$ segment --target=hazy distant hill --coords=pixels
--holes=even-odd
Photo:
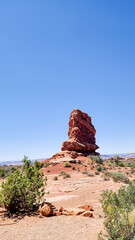
[[[134,157],[135,159],[135,153],[127,153],[121,154],[122,153],[118,154],[112,154],[102,155],[100,156],[104,159],[108,159],[106,158],[112,157],[117,155],[124,158],[133,158]],[[7,165],[22,165],[22,161],[0,161],[0,166]],[[32,164],[35,160],[40,161],[47,159],[48,158],[42,158],[38,159],[31,160]]]
[[[0,166],[7,165],[22,165],[23,164],[21,160],[19,161],[0,161]],[[42,159],[37,159],[31,160],[32,164],[35,160],[40,161],[44,160],[47,158],[40,158]]]
[[[106,158],[112,157],[117,155],[124,158],[134,158],[135,157],[135,153],[126,153],[120,154],[122,153],[118,154],[114,154],[102,155],[100,156],[104,159],[108,159]]]

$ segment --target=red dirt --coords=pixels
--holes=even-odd
[[[76,160],[82,160],[82,164],[77,163],[71,163],[72,167],[64,168],[64,162],[61,162],[54,165],[56,163],[50,163],[50,167],[44,168],[43,171],[48,178],[47,183],[46,192],[50,190],[50,194],[45,196],[46,201],[50,202],[58,209],[61,207],[68,208],[75,207],[81,205],[89,204],[93,206],[94,212],[93,211],[94,218],[87,218],[80,216],[57,216],[46,218],[48,217],[39,218],[39,216],[26,216],[22,219],[16,218],[15,219],[11,218],[3,217],[3,213],[0,213],[0,240],[41,240],[45,239],[52,240],[96,240],[99,232],[105,228],[103,226],[104,216],[101,205],[99,201],[100,196],[103,190],[107,189],[117,191],[121,186],[126,184],[121,183],[114,183],[112,180],[108,181],[104,181],[101,177],[102,173],[99,175],[95,175],[96,165],[87,165],[92,164],[91,159],[84,157],[80,157]],[[63,179],[63,177],[58,175],[62,171],[69,172],[72,178]],[[82,174],[82,170],[86,169],[86,165],[89,172],[94,174],[93,178],[85,174]],[[117,171],[119,170],[125,172],[124,168],[121,167],[120,169],[112,170],[110,171]],[[54,182],[54,176],[58,176],[58,180]],[[75,170],[72,169],[73,165],[77,169]],[[80,172],[78,172],[78,167],[80,168]],[[91,167],[95,167],[92,171]]]

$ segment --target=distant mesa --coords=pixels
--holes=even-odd
[[[83,112],[78,109],[74,109],[71,113],[70,115],[69,122],[69,129],[68,134],[69,138],[68,140],[63,142],[61,149],[63,151],[73,151],[84,154],[84,155],[97,154],[95,151],[99,148],[96,144],[95,136],[96,132],[95,128],[94,127],[91,122],[91,117],[87,116],[89,115]]]

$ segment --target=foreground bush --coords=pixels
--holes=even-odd
[[[135,238],[135,185],[131,184],[126,188],[127,187],[121,187],[118,192],[118,193],[110,191],[107,190],[103,192],[101,200],[103,210],[105,214],[106,219],[105,217],[104,225],[108,235],[103,235],[103,233],[100,233],[98,239],[102,239],[115,240],[134,240]],[[104,236],[105,238],[101,237]]]
[[[44,184],[46,181],[46,179],[43,179],[43,173],[39,171],[41,164],[36,161],[33,167],[31,164],[30,159],[29,161],[27,157],[24,157],[23,162],[24,164],[20,170],[17,170],[12,174],[8,177],[6,182],[3,181],[1,185],[0,198],[0,205],[5,207],[9,212],[13,212],[23,210],[33,210],[43,199],[45,193],[44,188]]]

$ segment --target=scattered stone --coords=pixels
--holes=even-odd
[[[53,205],[52,207],[51,203],[47,203],[49,202],[45,203],[44,203],[39,206],[39,210],[38,210],[40,215],[48,217],[53,215]]]
[[[55,216],[61,216],[62,214],[62,212],[58,211],[56,211],[55,214]]]
[[[67,208],[62,210],[62,215],[72,216],[76,216],[80,215],[85,212],[85,210],[76,208]]]
[[[85,205],[81,206],[76,207],[78,208],[85,209],[87,211],[94,211],[92,206],[90,205]]]
[[[85,212],[81,214],[81,216],[86,217],[93,217],[93,213],[92,213],[89,211],[85,211]]]
[[[91,211],[92,210],[88,210],[86,211],[85,209],[77,208],[67,208],[65,209],[61,207],[59,211],[61,215],[73,216],[77,216],[80,215],[86,217],[93,217],[93,213],[89,211]],[[84,205],[84,207],[87,206],[91,206],[89,205]],[[94,209],[90,207],[89,209]],[[88,208],[89,207],[85,208],[88,209]]]
[[[59,210],[59,212],[62,212],[63,211],[63,207],[62,206]]]

